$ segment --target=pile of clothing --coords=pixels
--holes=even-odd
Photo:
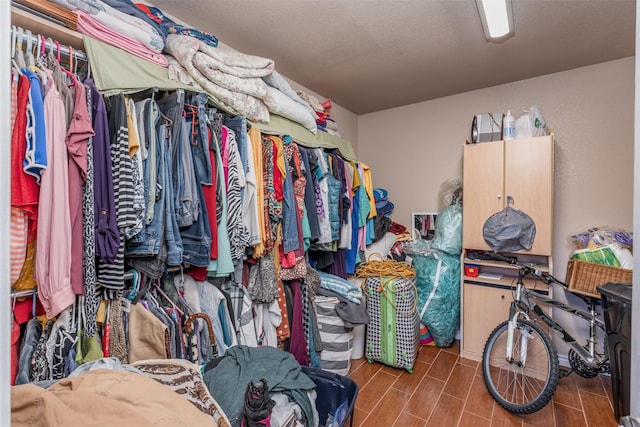
[[[308,94],[303,91],[297,91],[297,93],[303,100],[307,101],[312,108],[315,114],[317,128],[322,131],[337,137],[342,137],[338,131],[338,126],[335,120],[331,116],[330,111],[332,107],[332,103],[331,99],[327,99],[323,102],[320,102],[315,96]]]
[[[312,111],[308,104],[295,94],[285,79],[274,70],[274,60],[257,56],[244,54],[226,46],[213,47],[195,38],[188,36],[171,34],[167,37],[166,52],[171,55],[169,59],[169,75],[172,80],[193,86],[208,93],[215,103],[224,107],[232,114],[244,116],[251,120],[261,122],[269,122],[269,113],[274,113],[301,124],[310,132],[315,133],[317,129]]]
[[[156,65],[167,68],[169,78],[173,81],[191,86],[198,91],[207,93],[213,102],[229,113],[245,117],[253,121],[269,123],[271,112],[300,124],[314,135],[317,131],[316,114],[313,108],[294,91],[286,80],[274,70],[274,60],[241,53],[227,46],[220,45],[216,37],[200,30],[181,25],[170,19],[158,8],[141,4],[135,4],[128,0],[53,0],[56,4],[73,12],[77,17],[77,30],[100,41],[123,50]]]

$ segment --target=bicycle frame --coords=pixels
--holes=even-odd
[[[523,283],[523,278],[530,273],[521,269],[518,277],[515,296],[510,308],[509,319],[513,319],[516,315],[523,314],[529,321],[529,312],[533,314],[550,328],[558,333],[561,339],[573,349],[589,367],[596,368],[600,366],[604,360],[596,354],[596,327],[605,330],[604,322],[598,318],[595,309],[595,301],[591,298],[583,298],[589,307],[589,311],[579,309],[544,295],[538,291],[526,288]],[[589,337],[587,341],[588,349],[583,346],[542,308],[539,303],[549,304],[550,307],[559,309],[583,319],[589,321]],[[565,290],[567,286],[557,281]]]

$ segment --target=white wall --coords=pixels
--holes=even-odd
[[[358,146],[357,147],[358,136],[358,116],[337,104],[333,103],[330,113],[332,119],[335,120],[338,126],[341,137],[351,142],[354,150],[357,154]],[[314,92],[292,80],[287,79],[294,90],[300,90],[309,95],[315,96],[320,102],[324,102],[327,98]]]
[[[634,139],[635,155],[634,159],[635,173],[635,177],[634,182],[640,182],[640,28],[638,24],[640,21],[640,1],[636,0],[636,34],[635,81],[635,107],[634,124],[635,132]],[[632,331],[631,366],[630,380],[631,386],[630,395],[636,397],[640,395],[640,327],[635,326]],[[640,279],[637,273],[634,278],[632,298],[635,302],[632,306],[632,325],[640,325]],[[634,231],[635,236],[640,235],[640,216],[636,213],[640,213],[640,186],[635,186],[634,191]],[[630,414],[635,417],[640,417],[640,399],[636,398],[631,400]],[[640,252],[636,250],[634,258],[634,271],[640,271]]]
[[[9,224],[10,178],[9,173],[2,173],[0,177],[0,218],[2,218],[0,232],[0,282],[2,286],[0,293],[0,342],[0,426],[10,426],[10,351],[9,353],[11,324],[7,309],[10,305],[9,287],[7,285],[10,279],[9,264]],[[10,67],[6,66],[11,62],[10,47],[10,38],[7,31],[10,27],[10,2],[0,2],[0,26],[8,37],[0,37],[1,44],[0,49],[0,63],[6,64],[0,71],[0,81],[6,83],[0,85],[0,99],[10,100]],[[0,107],[0,141],[4,141],[0,146],[0,171],[10,171],[10,107],[8,102],[1,102]]]
[[[633,155],[634,57],[601,64],[480,90],[365,115],[358,117],[358,157],[372,167],[374,186],[388,188],[390,200],[396,205],[393,216],[395,221],[408,226],[411,212],[438,210],[438,193],[441,183],[448,178],[462,178],[462,149],[465,140],[469,138],[472,115],[484,112],[517,111],[536,104],[555,135],[554,261],[556,273],[562,278],[571,249],[569,234],[594,226],[609,225],[632,229],[633,185]]]
[[[634,72],[635,58],[631,57],[545,76],[364,115],[358,117],[358,157],[372,167],[374,186],[386,188],[395,207],[392,219],[410,228],[410,212],[439,210],[438,193],[441,183],[448,178],[462,178],[462,150],[464,141],[470,138],[470,127],[474,113],[515,111],[537,104],[549,127],[555,131],[554,272],[561,280],[565,275],[566,265],[572,250],[569,240],[571,234],[593,226],[610,225],[631,230],[633,225]]]

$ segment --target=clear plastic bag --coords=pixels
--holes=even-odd
[[[460,255],[462,248],[462,210],[461,203],[457,202],[442,209],[437,218],[436,223],[435,236],[431,245],[433,249],[437,249],[452,255]]]
[[[515,130],[516,138],[527,138],[548,135],[549,131],[545,121],[537,106],[533,106],[528,109],[522,110],[522,114],[516,119],[516,128]]]

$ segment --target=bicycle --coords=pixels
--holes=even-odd
[[[605,330],[604,322],[599,319],[595,309],[599,299],[580,294],[573,293],[584,300],[588,307],[588,311],[565,304],[546,295],[540,290],[524,286],[523,279],[528,276],[548,284],[556,283],[570,293],[568,286],[551,275],[542,271],[534,266],[518,262],[516,258],[489,252],[475,256],[508,263],[519,268],[513,300],[510,305],[509,320],[498,325],[490,334],[485,345],[482,358],[482,370],[485,384],[493,399],[505,409],[514,414],[529,414],[544,408],[554,394],[560,377],[564,377],[574,372],[585,378],[592,378],[601,373],[609,372],[608,348],[605,342],[602,354],[596,350],[596,329]],[[580,343],[543,309],[539,303],[547,304],[551,307],[570,313],[589,322],[589,334],[584,345]],[[541,324],[558,333],[559,337],[570,347],[568,357],[571,370],[560,369],[557,350],[549,334],[542,328]]]

